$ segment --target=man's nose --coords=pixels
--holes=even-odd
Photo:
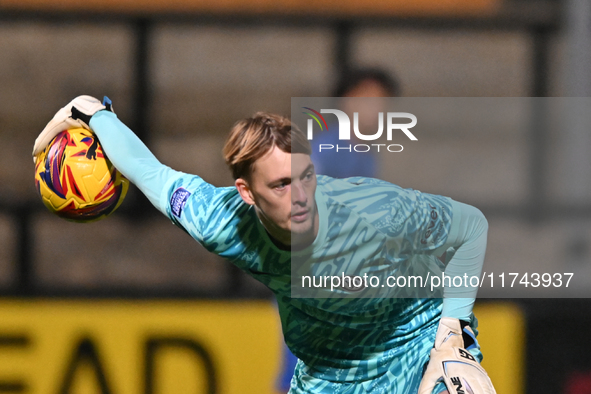
[[[305,192],[304,189],[301,184],[298,184],[292,183],[291,193],[291,197],[292,203],[296,204],[305,204],[307,201],[307,197]]]

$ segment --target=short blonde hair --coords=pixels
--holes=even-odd
[[[251,117],[237,122],[233,127],[223,149],[223,156],[232,173],[234,179],[242,178],[247,179],[251,173],[254,162],[263,156],[275,146],[287,153],[296,153],[311,154],[310,144],[304,135],[288,118],[274,114],[262,112],[257,112]]]

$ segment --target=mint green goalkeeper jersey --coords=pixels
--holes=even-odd
[[[137,137],[111,113],[103,111],[93,117],[90,124],[114,165],[143,191],[155,206],[208,250],[225,258],[268,287],[276,294],[286,343],[300,360],[292,387],[294,393],[378,392],[389,393],[416,393],[435,335],[438,321],[442,314],[469,320],[474,299],[471,288],[443,294],[448,298],[398,298],[389,288],[382,292],[366,288],[361,291],[377,291],[370,297],[346,297],[356,290],[343,287],[337,289],[315,288],[317,296],[308,298],[292,297],[299,283],[292,283],[292,276],[298,280],[306,273],[312,276],[373,275],[384,281],[388,275],[407,275],[437,266],[451,274],[480,274],[486,243],[486,222],[478,210],[447,198],[402,188],[387,182],[366,178],[335,179],[319,175],[315,197],[319,215],[319,232],[313,244],[301,251],[282,250],[273,241],[261,223],[253,207],[244,202],[234,187],[215,187],[198,176],[175,171],[159,163]]]

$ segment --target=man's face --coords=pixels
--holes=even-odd
[[[259,217],[271,235],[282,243],[294,247],[310,245],[314,240],[318,229],[318,215],[314,196],[317,184],[315,170],[309,155],[303,154],[291,154],[274,147],[271,151],[254,163],[250,179],[247,183],[247,199],[241,191],[241,195],[247,203],[254,203]],[[240,192],[240,187],[237,180],[237,186]]]

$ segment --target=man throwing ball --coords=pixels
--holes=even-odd
[[[401,273],[417,262],[440,265],[448,277],[480,275],[486,248],[487,222],[479,210],[444,197],[408,190],[386,182],[368,178],[336,179],[315,174],[308,140],[288,119],[274,114],[260,113],[235,123],[224,148],[224,156],[235,180],[235,187],[214,187],[198,176],[178,172],[160,163],[142,142],[113,113],[109,102],[103,103],[89,96],[80,96],[59,111],[38,137],[33,152],[34,157],[62,130],[81,126],[95,132],[111,162],[147,196],[153,205],[210,251],[224,257],[271,289],[276,294],[286,343],[299,360],[290,389],[291,394],[316,393],[370,393],[411,394],[452,393],[492,394],[496,392],[479,361],[482,357],[474,332],[476,322],[472,311],[477,289],[444,287],[443,298],[346,297],[292,298],[292,260],[305,259],[306,265],[320,271],[345,265],[352,272]]]

